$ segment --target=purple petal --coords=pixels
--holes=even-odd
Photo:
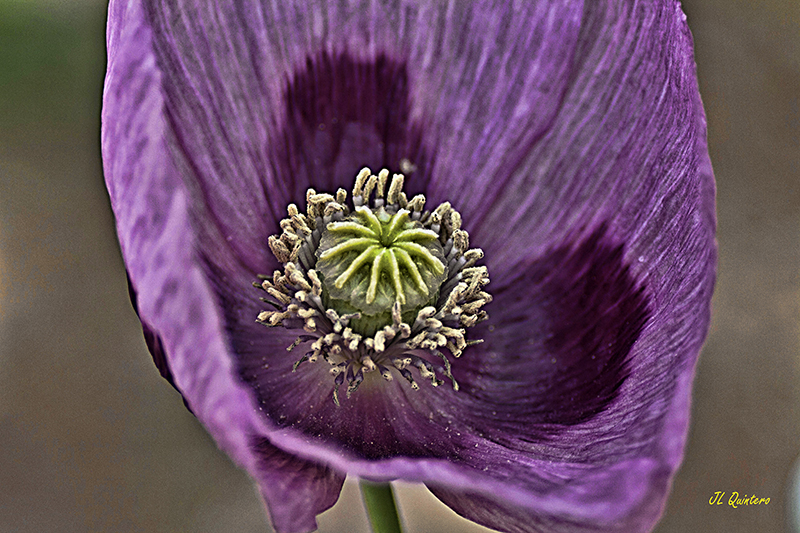
[[[627,268],[648,295],[650,318],[628,355],[616,400],[586,426],[595,441],[572,459],[597,464],[611,457],[652,457],[666,474],[674,471],[682,457],[688,421],[690,386],[696,357],[707,330],[715,263],[713,178],[705,144],[705,120],[697,92],[690,38],[678,6],[670,2],[658,9],[651,6],[618,6],[618,13],[595,2],[587,9],[578,57],[585,58],[549,134],[542,139],[503,194],[486,211],[486,219],[473,232],[474,240],[495,253],[486,251],[494,281],[510,299],[499,295],[490,311],[501,327],[510,328],[508,309],[512,301],[536,300],[537,282],[527,294],[519,283],[520,273],[547,256],[550,243],[585,239],[577,236],[606,226],[612,241],[626,243],[618,274]],[[625,531],[647,529],[660,513],[670,476],[650,486],[649,499],[662,504],[644,506],[615,527]],[[448,504],[480,522],[499,514],[503,504],[481,502],[479,512],[466,494],[438,490]],[[572,482],[577,493],[592,486],[576,478]],[[578,326],[573,341],[583,341],[579,332],[592,331]],[[557,439],[569,447],[569,431]],[[528,322],[521,321],[519,336],[525,335]],[[570,319],[564,317],[554,322],[567,327]],[[533,519],[522,517],[511,530]],[[613,279],[613,272],[598,278]]]
[[[672,472],[666,467],[658,467],[654,461],[636,460],[619,463],[596,472],[584,472],[580,474],[583,482],[580,489],[557,481],[551,482],[547,492],[537,495],[533,510],[507,504],[501,493],[493,495],[450,490],[436,486],[428,487],[437,497],[459,514],[482,525],[510,533],[524,533],[534,531],[568,531],[572,533],[649,531],[653,524],[653,517],[661,513],[663,493],[668,485]],[[614,502],[633,503],[632,510],[615,508]]]
[[[265,439],[261,439],[253,445],[259,461],[256,478],[274,526],[277,531],[285,533],[299,533],[315,530],[317,526],[315,516],[333,506],[338,499],[345,477],[328,468],[301,460],[274,447]]]
[[[139,5],[112,1],[110,7],[109,44],[109,65],[104,97],[102,140],[105,172],[124,258],[129,269],[132,290],[137,296],[137,309],[145,330],[153,341],[154,357],[165,356],[161,370],[171,376],[192,410],[225,450],[264,484],[292,486],[292,491],[278,495],[268,487],[261,487],[269,505],[279,508],[274,518],[279,531],[308,531],[315,522],[315,515],[331,505],[339,491],[343,478],[316,464],[291,458],[264,445],[254,446],[253,435],[265,433],[264,422],[254,406],[248,389],[238,380],[215,299],[202,268],[195,248],[197,239],[190,221],[188,194],[169,152],[158,69],[150,46],[151,30]],[[288,517],[283,511],[288,508],[297,511]]]
[[[631,248],[627,258],[645,258],[642,262],[649,266],[657,262],[645,254],[644,248],[685,250],[681,243],[672,242],[675,236],[689,234],[705,245],[713,234],[713,206],[700,204],[713,199],[713,189],[706,190],[710,177],[698,171],[707,152],[704,148],[705,123],[697,93],[691,39],[677,2],[638,3],[632,2],[592,2],[586,7],[568,91],[546,135],[535,144],[491,202],[482,202],[479,217],[467,220],[475,225],[470,234],[485,247],[495,282],[501,282],[529,257],[535,257],[578,232],[591,233],[603,223],[609,223],[611,232]],[[489,178],[482,180],[488,190],[495,189],[495,183]],[[502,151],[506,146],[500,141],[495,149]]]

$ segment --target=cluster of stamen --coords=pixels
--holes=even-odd
[[[427,212],[423,194],[408,200],[403,190],[404,175],[395,173],[391,180],[385,168],[375,177],[367,167],[358,174],[352,193],[352,208],[347,202],[347,191],[340,189],[333,195],[307,190],[305,215],[293,203],[287,207],[288,217],[281,221],[282,235],[269,237],[269,246],[283,268],[253,284],[268,294],[262,300],[274,308],[260,312],[257,321],[266,325],[305,330],[287,350],[303,345],[306,353],[294,364],[295,371],[301,363],[323,360],[329,364],[335,381],[333,399],[339,405],[338,390],[346,381],[348,398],[362,383],[367,373],[375,372],[390,382],[394,371],[407,380],[413,389],[419,388],[410,369],[414,368],[435,387],[442,383],[436,371],[443,373],[458,390],[446,352],[459,358],[467,346],[483,341],[466,339],[466,329],[488,317],[481,308],[492,299],[483,289],[489,281],[487,267],[475,265],[483,256],[481,249],[469,249],[469,236],[461,227],[461,216],[446,202]]]

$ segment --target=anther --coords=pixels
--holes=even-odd
[[[367,181],[370,177],[371,173],[370,169],[365,167],[359,173],[356,178],[355,184],[353,190],[353,197],[361,196],[365,185]]]
[[[392,179],[387,197],[387,202],[390,204],[397,204],[399,200],[399,195],[402,190],[404,182],[404,176],[401,174],[394,174]]]
[[[383,198],[386,184],[390,172],[386,169],[382,169],[378,175],[378,184],[376,194],[376,198]]]

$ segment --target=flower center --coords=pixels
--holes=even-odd
[[[414,368],[435,387],[441,384],[436,372],[443,373],[458,388],[452,376],[450,362],[443,350],[458,358],[467,346],[483,341],[466,339],[466,329],[488,317],[481,307],[492,299],[483,289],[489,280],[486,266],[474,266],[483,256],[481,249],[468,249],[469,235],[461,229],[461,216],[446,202],[432,212],[424,210],[425,198],[422,194],[408,200],[403,190],[404,175],[396,173],[388,183],[389,172],[384,169],[375,177],[367,167],[358,174],[352,193],[352,209],[342,188],[334,195],[307,190],[307,214],[301,214],[293,203],[288,206],[288,217],[281,221],[282,235],[269,237],[270,249],[284,268],[254,284],[268,294],[263,300],[275,309],[260,312],[258,323],[306,330],[288,349],[306,344],[306,354],[295,363],[294,370],[304,361],[316,362],[320,357],[330,364],[334,380],[333,400],[339,405],[338,388],[347,381],[347,397],[359,387],[368,373],[375,372],[390,382],[394,371],[400,374],[417,390],[418,386],[409,368]]]

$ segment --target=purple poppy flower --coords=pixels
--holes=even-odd
[[[153,358],[218,444],[255,478],[279,533],[315,529],[315,516],[335,503],[346,474],[377,481],[402,480],[425,483],[438,498],[467,519],[504,531],[642,531],[654,526],[686,442],[693,367],[708,327],[715,266],[714,184],[705,141],[705,121],[696,83],[691,37],[677,1],[434,2],[405,0],[323,2],[111,0],[108,28],[108,69],[104,97],[102,141],[105,173],[134,302]],[[364,179],[347,195],[362,167],[405,173],[404,181]],[[425,194],[427,209],[411,197]]]

